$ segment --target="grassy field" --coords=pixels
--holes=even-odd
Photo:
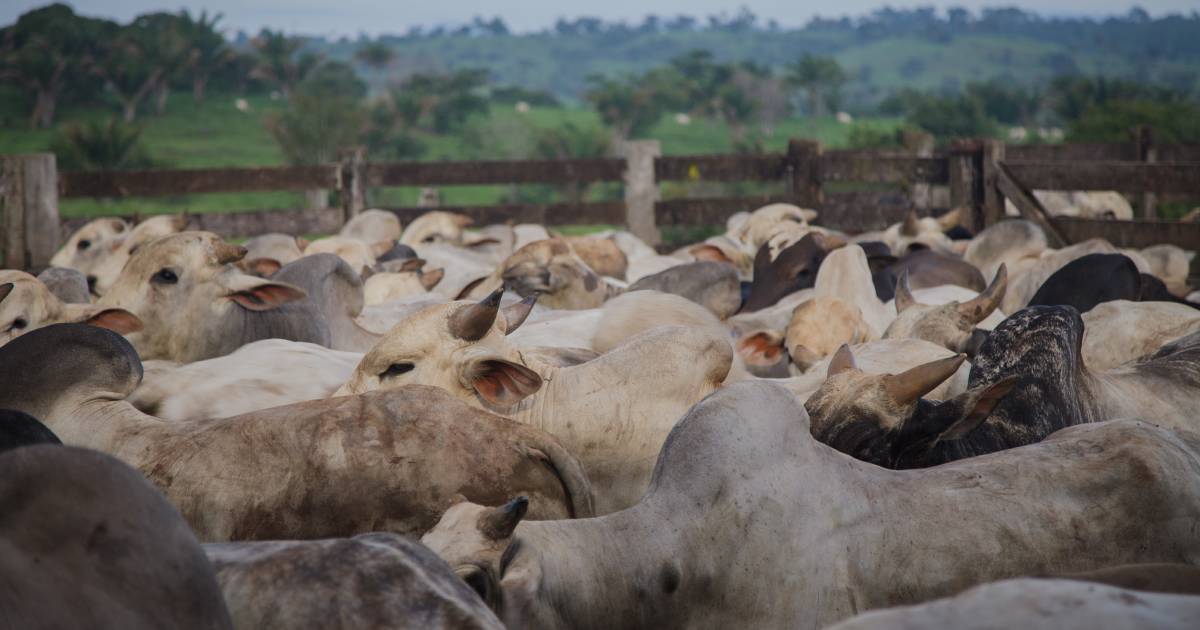
[[[186,94],[174,95],[164,116],[146,115],[139,120],[144,129],[142,138],[152,158],[163,168],[245,167],[283,165],[283,156],[264,125],[264,117],[281,109],[283,105],[264,96],[248,97],[249,112],[238,111],[233,96],[213,94],[199,107]],[[581,108],[536,108],[523,115],[508,107],[499,107],[470,123],[479,127],[486,146],[468,146],[461,135],[427,137],[424,160],[513,159],[525,156],[534,130],[570,124],[587,128],[601,125],[594,111]],[[133,198],[117,200],[70,199],[60,203],[63,216],[100,216],[114,214],[156,214],[186,210],[197,213],[296,208],[304,203],[300,193],[269,192],[193,195],[159,198]],[[666,117],[653,130],[651,136],[661,141],[665,155],[720,153],[732,151],[732,135],[724,123],[698,119],[684,126]],[[790,137],[816,138],[831,148],[844,145],[851,128],[830,118],[782,120],[764,142],[768,151],[783,151]],[[441,189],[444,205],[491,204],[507,196],[530,200],[549,200],[554,192],[546,187],[462,186]],[[29,130],[18,116],[7,115],[0,131],[0,145],[5,153],[48,151],[58,130]],[[382,205],[414,205],[418,194],[416,188],[389,188],[372,191],[374,203]],[[110,116],[110,110],[63,110],[59,127],[73,122]],[[591,186],[589,198],[610,198],[621,193],[619,185]],[[874,119],[870,123],[891,129],[900,123],[893,119]]]

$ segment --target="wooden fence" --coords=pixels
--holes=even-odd
[[[1004,199],[1010,199],[1023,215],[1043,225],[1054,241],[1065,243],[1099,237],[1129,248],[1165,242],[1200,251],[1200,225],[1151,220],[1121,221],[1049,217],[1030,190],[1116,190],[1137,195],[1153,208],[1153,195],[1186,193],[1200,197],[1200,146],[1154,146],[1147,131],[1138,131],[1131,143],[1107,145],[1043,145],[1009,146],[994,140],[961,140],[940,154],[925,156],[889,151],[824,150],[818,142],[792,140],[785,154],[662,156],[657,141],[628,142],[621,157],[577,160],[371,163],[362,149],[346,150],[338,162],[319,166],[57,173],[53,155],[6,156],[0,176],[0,209],[3,213],[3,266],[10,268],[36,268],[46,264],[64,235],[87,219],[59,219],[58,199],[88,197],[123,198],[226,192],[328,189],[338,192],[339,207],[193,215],[192,226],[230,236],[251,236],[268,232],[330,233],[367,206],[368,189],[383,186],[442,186],[504,184],[579,184],[621,181],[625,193],[622,201],[445,207],[471,216],[480,224],[510,221],[548,224],[623,224],[649,243],[658,244],[660,225],[719,225],[731,214],[780,200],[820,210],[822,225],[853,232],[878,229],[902,219],[910,207],[925,215],[936,210],[908,193],[918,187],[948,186],[950,207],[964,207],[966,227],[976,231],[1004,217]],[[779,194],[738,197],[660,199],[660,183],[668,181],[775,182]],[[430,209],[422,207],[389,208],[405,222]],[[846,186],[865,185],[892,189],[845,192]]]

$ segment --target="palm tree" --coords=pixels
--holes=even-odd
[[[381,42],[373,42],[361,46],[355,53],[355,57],[358,61],[371,68],[374,72],[373,91],[377,90],[381,73],[395,62],[396,53],[392,48]]]
[[[791,84],[806,91],[809,104],[809,115],[817,116],[823,113],[823,105],[828,98],[836,93],[847,78],[837,61],[831,57],[819,57],[806,53],[801,59],[789,66],[788,79]]]
[[[211,74],[232,60],[234,52],[217,29],[217,24],[223,16],[219,13],[209,16],[205,10],[194,18],[185,9],[182,13],[183,21],[183,36],[187,39],[189,47],[187,66],[191,72],[193,100],[198,104],[203,101],[206,86]]]
[[[258,37],[254,38],[251,43],[259,55],[259,63],[252,73],[254,77],[273,83],[279,88],[285,100],[289,98],[295,87],[319,61],[319,57],[310,53],[298,54],[304,44],[304,38],[289,37],[282,32],[263,29]]]

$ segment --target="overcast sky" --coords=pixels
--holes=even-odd
[[[1044,15],[1097,15],[1122,14],[1136,4],[1156,16],[1167,13],[1191,13],[1197,10],[1197,0],[1150,0],[1134,3],[1118,0],[1028,0],[1000,1],[976,0],[905,2],[889,2],[885,0],[826,0],[822,2],[799,2],[795,0],[568,0],[507,0],[503,2],[475,0],[78,0],[70,3],[80,13],[127,21],[135,15],[149,11],[188,8],[195,12],[205,9],[224,14],[223,26],[253,32],[264,26],[309,34],[342,35],[400,33],[415,25],[462,24],[477,15],[502,17],[514,31],[538,30],[552,24],[559,17],[595,16],[610,20],[640,21],[647,12],[665,16],[684,14],[700,16],[724,12],[734,14],[744,4],[764,21],[773,18],[786,26],[802,25],[815,15],[833,17],[861,15],[886,4],[897,7],[928,6],[964,6],[976,12],[983,6],[1018,6],[1035,10]],[[0,24],[8,24],[26,10],[49,3],[45,0],[0,0]]]

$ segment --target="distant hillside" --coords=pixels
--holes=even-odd
[[[690,18],[659,19],[652,16],[640,25],[612,24],[586,18],[560,22],[555,28],[534,34],[509,34],[501,22],[476,21],[476,25],[379,38],[398,52],[399,60],[388,74],[471,67],[487,67],[496,83],[543,90],[571,99],[580,95],[588,75],[638,72],[694,49],[708,50],[725,61],[750,60],[777,68],[807,53],[835,56],[853,79],[845,90],[850,109],[868,107],[901,87],[956,90],[966,82],[998,78],[1034,85],[1056,74],[1074,73],[1134,78],[1162,83],[1195,94],[1200,68],[1200,14],[1153,19],[1136,9],[1124,16],[1105,19],[1049,19],[1015,9],[988,9],[977,15],[953,10],[943,17],[928,9],[901,11],[884,9],[862,19],[816,20],[801,29],[784,30],[773,24],[764,26],[746,12],[725,21],[714,19],[702,27]],[[310,47],[336,59],[349,60],[365,40],[311,40]]]

